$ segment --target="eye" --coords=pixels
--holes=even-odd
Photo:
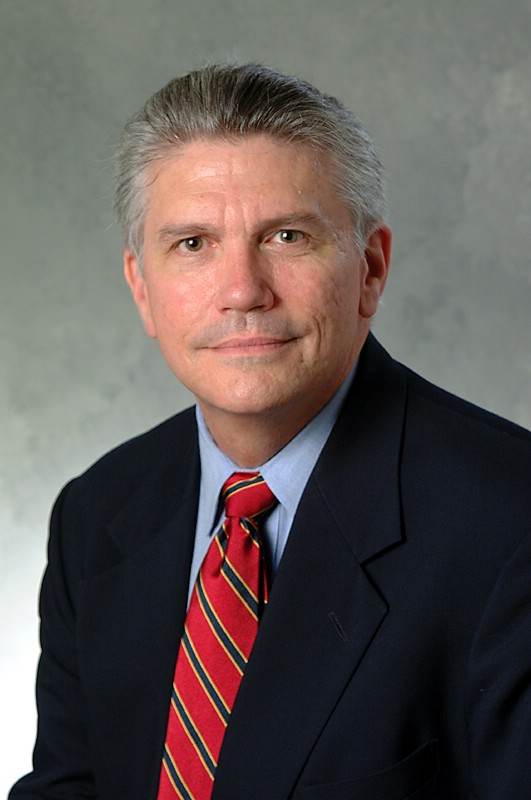
[[[205,246],[205,242],[202,236],[192,236],[179,241],[177,244],[177,248],[191,253],[195,253],[201,251]]]
[[[299,243],[304,240],[304,235],[301,231],[289,229],[282,229],[275,234],[272,238],[277,241],[283,244],[292,244]]]

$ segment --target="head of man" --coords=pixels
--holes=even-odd
[[[125,274],[148,334],[158,339],[162,352],[177,377],[194,393],[217,444],[243,466],[256,466],[283,446],[324,406],[349,372],[363,344],[385,282],[389,260],[390,232],[385,223],[381,168],[371,140],[354,117],[336,101],[303,82],[257,65],[237,67],[210,67],[175,80],[154,95],[126,126],[120,157],[116,206],[125,236]]]

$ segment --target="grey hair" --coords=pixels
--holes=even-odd
[[[141,109],[126,122],[116,161],[115,211],[123,231],[125,246],[142,261],[144,226],[150,167],[156,161],[166,158],[177,149],[196,140],[208,138],[229,141],[260,134],[288,143],[299,143],[310,147],[318,157],[324,155],[329,157],[338,194],[348,207],[353,219],[356,244],[362,253],[368,237],[377,224],[385,219],[386,207],[382,169],[373,140],[357,119],[335,98],[324,94],[307,82],[261,65],[211,65],[173,80],[150,97]]]

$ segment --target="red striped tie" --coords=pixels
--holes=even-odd
[[[260,474],[239,472],[232,475],[224,485],[222,492],[227,518],[210,546],[203,562],[194,588],[177,659],[163,759],[157,800],[208,800],[211,796],[219,753],[239,685],[253,646],[262,612],[267,602],[267,583],[257,526],[257,516],[274,506],[277,501]]]

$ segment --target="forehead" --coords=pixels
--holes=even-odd
[[[269,166],[276,161],[283,164],[289,162],[298,168],[312,172],[322,165],[326,169],[328,160],[326,154],[303,142],[289,142],[264,134],[249,134],[239,137],[201,137],[182,145],[169,146],[166,156],[159,162],[159,168],[156,162],[151,169],[154,178],[159,171],[161,165],[180,165],[183,171],[195,169],[204,165],[206,171],[211,173],[217,166],[225,163],[234,165],[235,171],[244,170],[250,165],[255,166],[257,160],[266,160]]]
[[[174,211],[228,202],[237,202],[257,212],[280,213],[289,206],[291,211],[307,206],[333,209],[337,215],[339,206],[346,207],[336,194],[330,161],[326,154],[316,152],[306,144],[283,142],[264,135],[247,136],[240,140],[200,139],[169,151],[165,158],[151,165],[147,193],[147,213],[158,217],[171,207]]]

